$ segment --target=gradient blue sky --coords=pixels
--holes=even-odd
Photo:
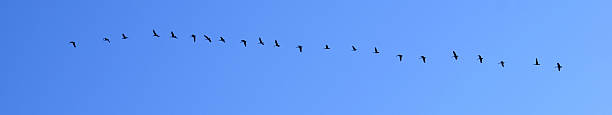
[[[241,0],[197,1],[121,0],[89,1],[66,0],[21,0],[7,1],[0,7],[3,43],[0,47],[0,114],[5,115],[608,115],[612,114],[612,100],[610,67],[612,35],[612,1],[604,0],[381,0],[374,1],[324,0],[291,1],[275,0],[245,1]],[[220,35],[228,40],[227,44],[216,42],[210,44],[201,39],[193,44],[190,34],[208,35],[217,39]],[[158,39],[151,37],[151,29],[156,29],[162,37]],[[454,61],[451,56],[453,49],[461,56],[459,61]],[[427,65],[419,62],[420,55],[429,56]],[[560,73],[553,66],[558,61],[565,67]],[[254,43],[261,36],[267,44],[263,47]],[[247,48],[241,47],[240,38],[250,41]],[[484,56],[485,64],[479,64],[476,59],[479,54]],[[399,63],[395,54],[405,54],[404,61]],[[180,39],[170,39],[169,31],[174,31]],[[359,48],[360,52],[351,52],[349,47],[354,44]],[[303,44],[305,53],[300,54],[295,47]],[[272,47],[273,40],[279,40],[281,48]],[[539,58],[542,66],[533,66],[534,58]],[[503,69],[497,64],[501,59],[508,63]],[[377,55],[370,52],[377,46],[382,53]],[[79,48],[72,48],[68,41],[76,41]],[[130,37],[126,40],[120,39],[121,32]],[[101,40],[108,36],[112,43],[108,44]],[[332,49],[328,51],[321,49],[328,43]]]

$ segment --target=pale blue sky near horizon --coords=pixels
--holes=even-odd
[[[0,9],[4,44],[0,46],[0,66],[0,115],[131,115],[136,114],[159,115],[336,115],[393,115],[397,114],[430,115],[612,115],[611,73],[609,73],[612,30],[611,0],[432,0],[428,1],[404,0],[357,1],[351,0],[319,0],[297,1],[269,0],[254,1],[238,0],[186,0],[172,1],[116,0],[94,1],[60,0],[54,1],[25,0],[21,1],[6,1]],[[453,60],[451,51],[458,51],[459,61]],[[485,63],[479,64],[476,55],[484,55]],[[257,37],[262,37],[266,45],[256,45]],[[215,41],[209,43],[202,38],[205,33]],[[227,44],[216,41],[220,35],[227,39]],[[179,39],[170,39],[169,31],[174,31]],[[304,53],[297,52],[296,45],[304,45]],[[564,68],[559,72],[554,67],[558,61]],[[242,38],[248,41],[246,49],[239,43]],[[429,61],[424,65],[419,58],[423,54]],[[396,54],[404,54],[404,61],[398,62]],[[497,64],[501,59],[507,63],[504,69]],[[68,41],[77,41],[77,48],[72,48]],[[535,57],[544,65],[533,66]],[[156,30],[160,38],[152,37],[152,29]],[[381,54],[372,54],[374,46],[380,50]],[[194,44],[190,34],[196,34],[198,38]],[[111,38],[110,45],[101,39],[105,37]],[[278,40],[281,47],[273,47],[274,40]],[[357,46],[358,52],[351,52],[351,45]],[[331,50],[323,50],[324,44],[329,44]],[[130,38],[121,40],[122,32]]]

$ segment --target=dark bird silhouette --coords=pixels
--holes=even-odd
[[[193,34],[191,35],[193,39],[194,44],[196,41],[196,35]]]
[[[247,44],[246,40],[241,40],[241,44],[242,42],[245,48]]]
[[[380,53],[377,49],[376,46],[374,50],[376,51],[372,52],[376,54]]]
[[[401,62],[403,57],[403,55],[401,54],[397,54],[399,55],[395,55],[399,57],[399,61]]]
[[[153,36],[157,37],[161,37],[155,32],[157,31],[153,30],[153,34],[155,34]]]
[[[192,39],[193,37],[193,41],[195,44],[195,34],[191,34]]]
[[[557,63],[557,66],[554,66],[559,70],[557,71],[561,71],[562,65],[561,67],[560,63]]]
[[[226,42],[224,38],[222,37],[221,36],[219,41],[223,42],[224,44]]]
[[[110,39],[106,38],[103,38],[103,41],[108,41],[106,42],[110,43]]]
[[[280,46],[277,41],[276,39],[275,41],[275,47],[280,47]]]
[[[122,34],[122,39],[127,39],[128,37],[124,34]]]
[[[458,59],[459,56],[455,53],[457,52],[453,51],[453,56],[455,60],[459,60]]]
[[[171,37],[176,39],[177,38],[173,32],[171,30]]]
[[[357,51],[356,47],[353,45],[352,47],[352,51]]]
[[[76,47],[76,42],[72,41],[68,42],[72,44],[75,49]]]
[[[535,65],[540,65],[537,58],[536,58],[534,66]]]
[[[300,53],[302,52],[303,46],[299,45],[295,48],[298,48]]]
[[[203,36],[210,42],[208,43],[212,42],[211,38],[206,35]]]
[[[324,49],[329,50],[330,49],[328,45],[326,44]]]
[[[261,38],[260,36],[258,40],[259,40],[259,43],[258,44],[264,45],[264,43]]]
[[[504,61],[500,61],[499,65],[500,63],[502,67],[505,67],[505,62]]]
[[[483,63],[483,59],[481,55],[478,55],[478,60],[479,58],[480,63]]]
[[[420,60],[421,58],[423,62],[426,63],[426,57],[424,56],[420,56]]]

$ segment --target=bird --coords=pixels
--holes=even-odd
[[[171,37],[176,39],[177,38],[173,32],[171,30]]]
[[[277,41],[276,39],[275,41],[275,47],[280,47],[280,46]]]
[[[193,39],[194,44],[196,41],[196,35],[192,34],[191,36]]]
[[[295,48],[298,48],[300,53],[302,52],[303,46],[299,45]]]
[[[264,45],[264,43],[261,38],[260,36],[258,40],[259,40],[259,43],[258,44]]]
[[[122,39],[127,39],[128,37],[124,34],[122,34]]]
[[[480,63],[483,63],[483,59],[481,55],[478,55],[478,60],[479,58]]]
[[[505,62],[504,61],[500,61],[499,65],[500,63],[502,67],[505,67]]]
[[[376,54],[380,53],[377,49],[376,46],[374,50],[376,51],[372,52]]]
[[[457,52],[453,51],[453,56],[455,60],[459,60],[458,59],[459,56],[455,53]]]
[[[106,38],[103,38],[103,41],[108,41],[106,42],[110,43],[110,39]]]
[[[224,43],[225,43],[225,39],[222,37],[221,36],[219,41],[223,42]]]
[[[352,51],[357,51],[356,47],[353,45],[352,47]]]
[[[155,32],[157,31],[153,30],[153,34],[155,34],[153,36],[157,37],[161,37]]]
[[[240,44],[241,43],[243,43],[243,44],[245,48],[247,44],[246,40],[241,40]]]
[[[538,59],[536,58],[534,66],[535,65],[542,65],[540,64],[539,64]]]
[[[420,56],[420,59],[422,59],[423,63],[426,63],[426,57],[424,56]]]
[[[326,44],[324,49],[329,50],[330,49],[328,45]]]
[[[68,42],[72,44],[75,49],[76,47],[76,42],[72,41]]]
[[[211,39],[212,38],[210,38],[206,35],[203,36],[210,42],[208,43],[212,42]]]
[[[399,57],[399,61],[401,62],[403,57],[403,55],[401,54],[397,54],[399,55],[395,55]]]
[[[558,65],[556,66],[555,67],[559,70],[557,71],[561,71],[562,65],[561,67],[560,63],[555,63]]]

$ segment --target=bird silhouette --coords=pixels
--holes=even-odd
[[[330,49],[328,45],[326,44],[324,49],[329,50]]]
[[[560,63],[555,63],[558,65],[556,66],[555,67],[559,70],[557,71],[561,71],[562,65],[561,67]]]
[[[455,53],[457,52],[453,51],[453,56],[455,60],[459,60],[458,59],[459,56]]]
[[[399,55],[395,55],[399,57],[399,61],[401,62],[403,57],[403,55],[401,54],[397,54]]]
[[[246,40],[241,40],[240,44],[241,43],[243,43],[244,47],[248,46],[247,45],[247,44]]]
[[[153,30],[153,34],[155,34],[153,36],[157,37],[161,37],[155,32],[157,31]]]
[[[535,65],[542,65],[540,64],[539,64],[538,59],[536,58],[534,66]]]
[[[302,52],[303,46],[299,45],[295,48],[298,48],[300,53]]]
[[[196,41],[196,35],[192,34],[191,36],[193,39],[194,44]]]
[[[211,38],[206,35],[203,36],[210,42],[208,43],[212,42]]]
[[[480,63],[483,63],[483,59],[481,55],[478,55],[478,60],[479,58]]]
[[[352,47],[352,51],[357,51],[356,47],[353,45]]]
[[[222,37],[221,36],[219,41],[223,42],[224,44],[226,42],[224,38]]]
[[[106,38],[103,38],[103,41],[108,41],[106,42],[110,43],[110,39]]]
[[[261,38],[260,36],[258,40],[259,40],[259,43],[258,44],[264,45],[264,43]]]
[[[280,46],[277,41],[276,39],[275,41],[275,47],[280,47]]]
[[[171,37],[177,39],[177,38],[173,32],[172,30],[171,32]]]
[[[426,57],[424,56],[420,56],[420,59],[422,59],[423,63],[426,63]]]
[[[500,61],[499,64],[501,64],[502,67],[505,67],[505,62],[504,61]]]
[[[72,41],[68,42],[72,44],[75,49],[76,47],[76,42]]]
[[[128,37],[124,34],[122,34],[122,39],[127,39]]]
[[[377,49],[376,46],[373,53],[377,54],[380,53]]]

